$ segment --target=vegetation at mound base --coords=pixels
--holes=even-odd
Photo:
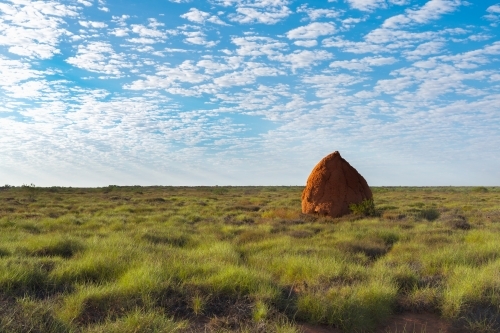
[[[391,314],[406,312],[429,312],[437,314],[457,327],[473,332],[498,332],[500,328],[500,188],[372,188],[375,202],[353,207],[355,213],[338,219],[301,215],[300,187],[172,187],[42,188],[30,186],[0,188],[0,332],[301,332],[300,323],[324,324],[346,332],[369,332],[384,325]]]

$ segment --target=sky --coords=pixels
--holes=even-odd
[[[0,184],[21,185],[90,187],[116,185],[304,185],[312,168],[325,156],[337,150],[373,186],[500,186],[500,0],[211,0],[203,1],[191,0],[0,0]]]

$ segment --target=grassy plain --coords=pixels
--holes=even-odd
[[[300,205],[301,187],[167,187],[41,188],[25,187],[0,188],[0,332],[302,332],[299,323],[323,324],[348,332],[369,332],[384,324],[391,314],[407,312],[435,313],[462,329],[472,332],[500,332],[500,188],[398,188],[373,188],[376,216],[351,215],[338,219],[302,215]]]

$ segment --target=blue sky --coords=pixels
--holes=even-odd
[[[485,0],[324,0],[320,1],[276,0],[142,0],[0,0],[0,184],[34,183],[38,186],[182,185],[304,185],[310,171],[323,156],[337,150],[373,185],[500,185],[500,2]]]

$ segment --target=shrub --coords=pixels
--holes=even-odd
[[[433,221],[437,219],[440,215],[439,211],[435,208],[429,208],[421,210],[418,214],[418,217],[425,219],[429,221]]]
[[[471,190],[474,192],[483,193],[487,193],[488,191],[488,189],[486,187],[482,186],[478,187],[475,187]]]
[[[356,204],[354,203],[349,205],[349,208],[351,212],[358,215],[371,216],[376,216],[377,214],[373,200],[369,199],[365,199],[360,203]]]
[[[0,249],[0,258],[6,256],[10,255],[10,253],[7,249],[1,248]]]
[[[457,216],[457,217],[446,221],[446,224],[451,227],[455,229],[468,230],[472,229],[471,228],[471,226],[467,221],[467,220],[464,216],[460,215]]]
[[[229,189],[222,187],[217,187],[212,190],[213,193],[219,195],[223,195],[229,192]]]

